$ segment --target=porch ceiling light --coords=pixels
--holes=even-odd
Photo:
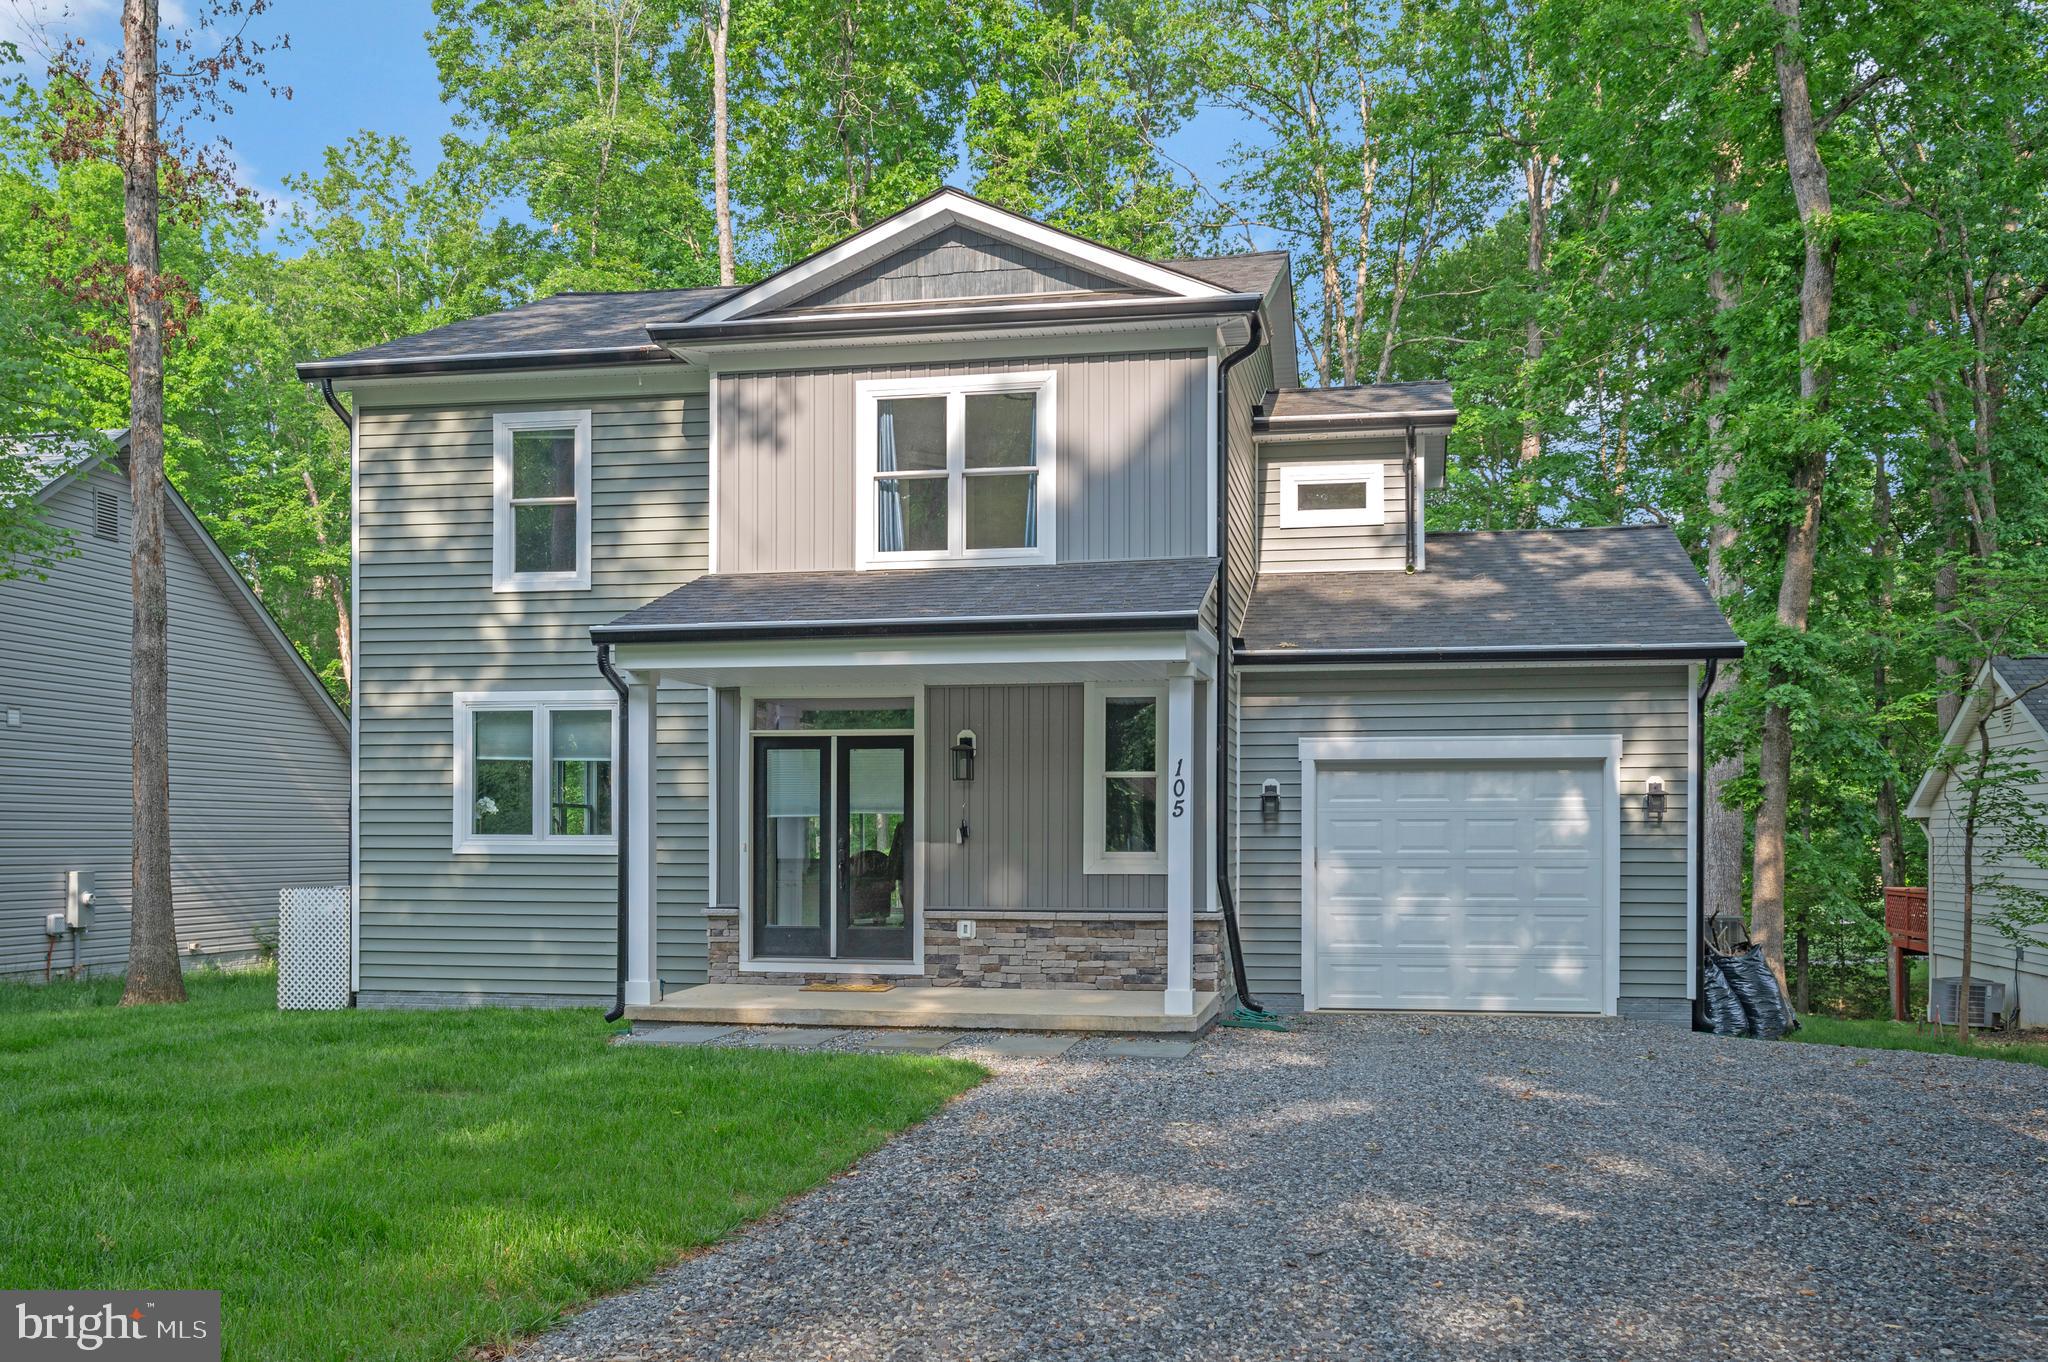
[[[976,751],[976,735],[970,730],[961,730],[951,750],[953,760],[952,779],[959,782],[973,782]]]

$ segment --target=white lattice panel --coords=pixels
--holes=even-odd
[[[280,892],[278,997],[280,1010],[338,1010],[350,1006],[350,910],[348,885],[285,888]]]

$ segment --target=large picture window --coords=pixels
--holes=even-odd
[[[1049,372],[865,383],[858,390],[861,474],[857,539],[861,566],[927,565],[957,560],[992,559],[1049,561],[1053,558],[1052,527],[1054,380]]]
[[[616,848],[616,804],[613,779],[617,756],[617,703],[611,691],[536,694],[467,692],[454,697],[454,848],[457,852],[528,851],[609,853]]]
[[[1157,873],[1165,871],[1161,787],[1163,693],[1156,689],[1089,685],[1086,690],[1084,817],[1086,821],[1084,868],[1087,873]]]
[[[494,419],[494,479],[493,587],[498,591],[580,590],[589,588],[591,524],[591,420],[589,411],[499,413]]]

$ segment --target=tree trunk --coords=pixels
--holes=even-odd
[[[1874,441],[1873,518],[1875,532],[1872,552],[1876,562],[1877,596],[1874,614],[1881,630],[1888,625],[1894,605],[1892,543],[1893,510],[1889,474],[1883,443]],[[1879,783],[1877,797],[1879,861],[1881,885],[1903,884],[1901,876],[1902,832],[1896,783],[1888,770]],[[1886,653],[1887,639],[1881,635],[1873,641],[1875,656],[1872,675],[1874,708],[1881,714],[1888,704],[1889,678]],[[1879,742],[1888,759],[1893,755],[1887,728],[1879,726]]]
[[[1534,370],[1543,355],[1545,344],[1538,311],[1545,261],[1545,242],[1550,180],[1547,159],[1540,149],[1530,149],[1524,167],[1528,220],[1526,261],[1531,293],[1528,315],[1525,320],[1523,397],[1526,414],[1518,461],[1523,467],[1524,493],[1528,503],[1521,508],[1524,526],[1534,523],[1534,497],[1527,466],[1539,458],[1543,451],[1542,425],[1534,411]]]
[[[1952,558],[1956,546],[1954,528],[1942,479],[1938,475],[1929,478],[1929,502],[1932,523],[1940,535],[1940,557],[1934,577],[1932,594],[1937,623],[1954,610],[1959,587],[1959,576]],[[1934,660],[1937,683],[1936,714],[1940,734],[1945,738],[1961,710],[1961,666],[1956,658],[1938,653]],[[1938,436],[1930,428],[1928,439],[1931,448],[1938,453]]]
[[[1956,1040],[1966,1043],[1970,1035],[1969,1016],[1970,990],[1973,968],[1974,932],[1974,905],[1976,881],[1974,852],[1983,792],[1983,778],[1990,764],[1989,713],[1978,719],[1974,728],[1978,751],[1963,823],[1960,976],[1955,1022]]]
[[[335,611],[337,646],[345,685],[353,705],[352,636],[349,602],[339,580],[334,575],[322,574],[315,578],[315,592],[329,601]],[[312,525],[316,542],[323,551],[329,545],[321,515],[322,505],[310,470],[302,469],[302,479],[312,513]]]
[[[127,247],[126,299],[129,316],[129,467],[133,507],[131,581],[132,860],[129,961],[122,1005],[184,1001],[171,880],[167,690],[167,602],[164,558],[163,341],[158,239],[157,0],[126,0],[123,16],[124,54],[120,153],[124,171],[124,222]]]
[[[716,0],[715,7],[707,5],[706,22],[711,51],[713,72],[713,134],[714,191],[719,277],[720,285],[731,286],[735,283],[735,255],[730,197],[728,81],[728,51],[730,27],[730,0]]]
[[[1800,398],[1806,422],[1825,413],[1829,377],[1815,352],[1828,335],[1835,270],[1835,246],[1827,172],[1821,159],[1803,55],[1797,46],[1800,0],[1772,0],[1785,22],[1788,37],[1773,50],[1781,102],[1781,125],[1790,179],[1806,245],[1799,304]],[[1793,742],[1790,709],[1783,703],[1765,706],[1758,757],[1762,797],[1757,818],[1752,883],[1752,934],[1782,987],[1786,980],[1784,951],[1787,819]],[[1800,451],[1791,479],[1796,512],[1786,531],[1783,574],[1778,595],[1777,622],[1779,629],[1803,634],[1807,627],[1820,528],[1821,500],[1827,465],[1827,446],[1811,435],[1812,447]],[[1774,687],[1792,680],[1774,667],[1769,678]]]
[[[1811,1011],[1810,996],[1810,938],[1807,930],[1802,926],[1795,934],[1796,969],[1794,997],[1795,1010],[1802,1015]]]

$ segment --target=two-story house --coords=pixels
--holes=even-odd
[[[1302,389],[1285,254],[1144,261],[946,190],[756,284],[737,288],[557,297],[300,368],[354,396],[357,990],[364,1006],[622,1003],[640,1017],[1197,1029],[1243,984],[1268,1006],[1543,1011],[1689,1018],[1697,971],[1695,800],[1701,673],[1741,648],[1668,528],[1424,535],[1422,496],[1441,481],[1453,406],[1443,383]]]

